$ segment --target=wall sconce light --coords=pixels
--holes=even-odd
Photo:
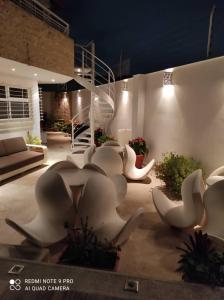
[[[163,74],[163,86],[172,85],[173,85],[173,68],[169,68],[171,69],[166,69],[164,73]]]
[[[67,92],[64,92],[63,100],[64,102],[68,102]]]
[[[122,87],[123,92],[126,91],[128,92],[128,79],[124,79],[123,82],[123,89]]]

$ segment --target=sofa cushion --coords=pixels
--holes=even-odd
[[[45,154],[27,150],[25,151],[23,151],[3,157],[0,157],[0,174],[4,174],[15,170],[30,164],[40,161],[44,159],[44,155]]]
[[[23,138],[24,137],[14,137],[16,138],[11,138],[3,140],[4,145],[7,153],[8,155],[11,154],[27,150],[27,147]]]
[[[4,144],[4,140],[0,140],[0,157],[7,155],[7,154]]]

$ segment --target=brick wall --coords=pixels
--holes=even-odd
[[[74,63],[74,41],[62,33],[54,29],[45,23],[8,0],[0,0],[0,57],[2,57],[55,72],[66,75],[71,76],[73,75]]]

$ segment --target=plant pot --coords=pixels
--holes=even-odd
[[[136,168],[137,168],[141,169],[142,167],[142,166],[144,159],[144,155],[142,154],[138,155],[136,155],[136,163],[135,164]]]

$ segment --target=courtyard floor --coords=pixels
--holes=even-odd
[[[128,219],[133,212],[139,207],[144,207],[145,210],[144,219],[140,227],[133,233],[128,241],[122,248],[120,263],[119,268],[119,272],[130,275],[144,277],[150,277],[156,279],[173,281],[174,280],[180,280],[180,274],[176,273],[177,263],[180,254],[176,247],[180,245],[186,234],[170,228],[161,221],[153,205],[151,191],[153,187],[162,185],[160,181],[156,179],[154,173],[150,172],[148,183],[128,183],[128,190],[126,198],[118,208],[118,212],[122,218]],[[28,172],[6,182],[0,186],[0,243],[13,244],[19,244],[25,239],[21,235],[9,227],[4,221],[6,217],[11,218],[21,223],[26,223],[33,219],[37,212],[37,207],[34,190],[36,181],[42,173],[46,171],[47,167],[55,162],[65,159],[70,152],[70,139],[56,133],[48,135],[48,140],[49,156],[48,165]],[[81,160],[81,154],[76,158]]]

